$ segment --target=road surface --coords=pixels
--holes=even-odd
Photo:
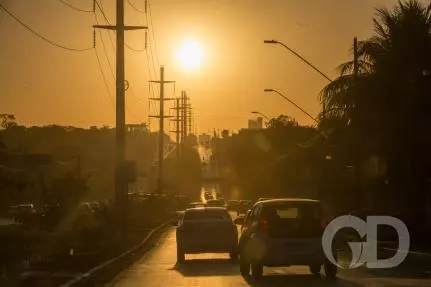
[[[320,278],[310,275],[307,267],[298,266],[282,268],[264,268],[264,278],[259,282],[253,282],[250,278],[245,279],[239,273],[239,264],[230,261],[227,254],[208,254],[186,255],[186,262],[180,265],[176,264],[176,252],[175,229],[170,227],[162,236],[157,245],[132,266],[120,273],[108,286],[123,287],[139,287],[143,286],[148,287],[192,286],[213,287],[262,286],[269,286],[273,287],[280,286],[308,287],[323,286],[358,287],[431,287],[431,276],[429,272],[431,265],[431,259],[429,258],[422,262],[418,263],[418,267],[406,267],[387,270],[372,271],[363,269],[345,270],[339,273],[339,279],[333,282],[327,281],[324,277]]]

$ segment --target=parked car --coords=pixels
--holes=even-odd
[[[239,242],[240,256],[240,271],[243,276],[247,276],[251,270],[251,275],[257,279],[261,277],[263,272],[263,266],[274,267],[296,265],[305,265],[309,266],[311,273],[316,275],[320,273],[321,266],[323,265],[327,277],[332,279],[336,277],[337,267],[325,258],[322,248],[321,239],[327,218],[319,201],[306,199],[276,199],[257,202],[246,217],[239,217],[234,222],[243,226]]]
[[[237,228],[233,222],[229,213],[225,208],[215,207],[205,207],[203,208],[194,208],[186,210],[178,222],[176,231],[177,251],[177,261],[182,263],[185,259],[185,254],[190,253],[228,253],[232,259],[238,258],[238,233]]]

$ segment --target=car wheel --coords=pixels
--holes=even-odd
[[[309,266],[309,268],[310,272],[314,275],[320,275],[320,271],[321,267],[319,264],[313,264]]]
[[[329,262],[328,262],[324,264],[324,266],[325,274],[328,279],[332,280],[336,279],[337,270],[337,266]]]
[[[242,257],[244,256],[240,256],[240,272],[243,277],[248,276],[250,273],[250,263],[245,260],[246,259]]]
[[[177,245],[177,262],[179,263],[183,263],[185,260],[185,254],[182,250],[180,246]]]
[[[258,263],[252,263],[251,266],[251,270],[253,278],[256,279],[256,280],[261,278],[263,274],[263,265]]]

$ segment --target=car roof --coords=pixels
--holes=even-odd
[[[279,199],[270,199],[257,202],[256,204],[264,204],[264,205],[268,204],[287,203],[320,203],[320,201],[318,200],[303,198],[283,198]]]

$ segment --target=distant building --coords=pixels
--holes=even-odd
[[[230,134],[229,130],[223,130],[221,136],[222,134],[222,138],[226,138],[229,137]]]
[[[210,139],[211,141],[211,136],[208,134],[204,133],[200,135],[199,136],[199,144],[204,145],[209,145]]]
[[[256,118],[258,119],[249,119],[248,122],[248,129],[262,129],[263,127],[263,118],[261,117]]]

